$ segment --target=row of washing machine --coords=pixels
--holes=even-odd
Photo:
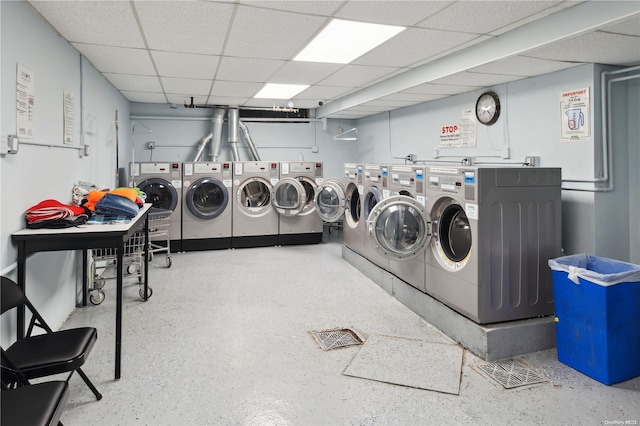
[[[315,208],[316,187],[323,182],[323,164],[318,162],[285,162],[247,161],[243,162],[143,162],[130,164],[130,185],[141,189],[156,209],[170,211],[168,231],[172,252],[240,247],[318,243],[322,241],[323,222]]]
[[[561,201],[560,196],[561,172],[559,168],[501,167],[461,167],[365,164],[345,164],[345,176],[340,180],[327,180],[319,190],[317,208],[323,219],[329,221],[343,214],[345,246],[419,290],[437,299],[480,325],[549,315],[553,313],[553,296],[551,276],[546,260],[561,255]]]

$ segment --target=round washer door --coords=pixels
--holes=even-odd
[[[402,261],[414,258],[423,252],[431,239],[431,221],[424,206],[413,198],[402,195],[397,195],[382,200],[374,206],[366,222],[369,239],[379,253],[390,260]]]
[[[470,223],[463,206],[451,199],[445,199],[437,203],[433,212],[433,220],[437,222],[437,233],[436,248],[440,259],[446,262],[446,266],[454,267],[458,269],[466,264],[470,254],[472,245],[472,233]]]
[[[348,182],[346,190],[346,203],[345,216],[347,224],[350,228],[356,228],[360,222],[361,218],[362,210],[360,192],[357,185],[352,182]]]
[[[383,193],[377,186],[373,186],[369,188],[369,189],[365,197],[363,211],[365,219],[369,217],[370,214],[373,209],[383,198]]]
[[[316,209],[322,220],[331,223],[338,221],[343,217],[346,207],[346,195],[341,183],[337,180],[331,180],[331,179],[324,182],[317,187],[315,199]]]
[[[284,216],[295,216],[302,212],[307,199],[307,194],[303,185],[298,179],[292,178],[283,178],[272,188],[272,205],[278,213]]]
[[[169,210],[173,212],[176,208],[178,203],[178,193],[174,186],[167,180],[160,178],[150,178],[141,182],[138,186],[139,189],[146,194],[145,202],[151,202],[156,209]]]
[[[222,182],[214,178],[204,177],[192,183],[186,194],[186,204],[191,214],[201,219],[214,219],[222,213],[228,205],[229,199],[229,194],[227,189]]]
[[[243,182],[237,189],[236,196],[236,204],[233,209],[238,208],[242,212],[248,216],[257,217],[265,216],[272,211],[271,204],[271,185],[268,180],[261,177],[253,177]]]

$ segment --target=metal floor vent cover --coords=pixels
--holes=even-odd
[[[528,385],[546,382],[545,378],[524,364],[514,359],[508,359],[499,361],[480,364],[478,367],[490,377],[507,389]]]
[[[351,330],[347,329],[333,329],[335,330],[313,331],[312,334],[323,350],[327,351],[355,345],[360,345],[364,342]]]

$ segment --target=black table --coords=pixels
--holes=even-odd
[[[87,285],[87,249],[108,248],[116,250],[117,265],[123,265],[124,244],[143,225],[145,235],[144,254],[144,301],[148,296],[148,213],[153,204],[147,203],[129,223],[87,224],[76,227],[61,229],[24,229],[12,234],[12,240],[16,245],[18,250],[17,259],[17,283],[26,293],[26,262],[29,255],[37,252],[71,250],[82,250],[83,258],[83,288],[82,305],[86,307]],[[116,321],[115,344],[115,380],[120,379],[121,375],[122,312],[123,275],[123,267],[117,267]],[[17,324],[17,339],[24,337],[25,318],[24,308],[18,311]]]

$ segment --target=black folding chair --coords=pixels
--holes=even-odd
[[[0,393],[1,404],[0,423],[4,426],[61,426],[60,418],[66,406],[68,398],[68,383],[64,381],[53,381],[7,389],[3,389]]]
[[[84,364],[97,339],[97,329],[90,327],[84,327],[58,331],[53,331],[47,324],[17,284],[5,277],[1,277],[1,316],[12,309],[22,306],[26,307],[31,313],[31,320],[25,337],[20,338],[7,349],[3,348],[2,367],[2,379],[3,385],[10,383],[18,383],[32,379],[62,373],[70,373],[66,380],[67,383],[76,370],[95,396],[98,401],[102,396],[80,367]],[[7,368],[8,359],[13,365],[13,370],[18,370],[24,376],[23,380]],[[43,334],[32,335],[34,327],[39,327],[47,332]]]

